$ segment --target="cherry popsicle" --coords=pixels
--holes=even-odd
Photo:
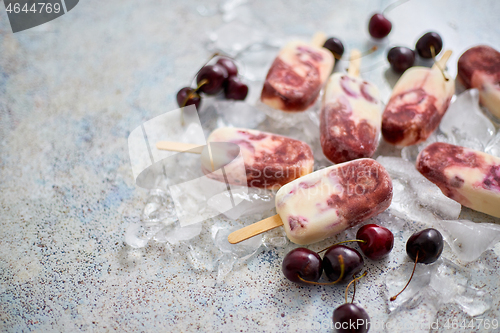
[[[158,149],[163,150],[197,153],[202,155],[202,170],[209,177],[224,182],[226,181],[220,173],[213,173],[214,166],[224,166],[225,172],[229,175],[228,179],[230,183],[241,185],[245,184],[250,187],[272,189],[276,189],[293,180],[312,172],[314,164],[314,160],[311,148],[304,142],[283,136],[256,130],[227,127],[215,129],[207,139],[207,143],[231,143],[239,146],[245,167],[245,174],[232,169],[240,167],[238,163],[234,164],[230,163],[238,154],[231,150],[218,149],[214,152],[197,145],[175,142],[160,141],[156,145]],[[240,175],[245,175],[245,179],[241,179]]]
[[[335,163],[340,163],[360,158],[371,157],[376,150],[381,128],[381,111],[382,105],[379,99],[379,93],[377,87],[359,77],[361,54],[358,50],[352,50],[347,74],[341,73],[336,73],[329,77],[325,91],[320,117],[320,140],[324,155],[331,161]]]
[[[288,112],[298,112],[303,111],[310,107],[316,100],[322,88],[333,68],[334,62],[334,58],[331,52],[321,46],[326,41],[326,36],[321,33],[317,33],[310,44],[299,41],[294,41],[289,43],[281,50],[271,66],[265,80],[261,94],[261,101],[272,108]]]
[[[390,143],[402,147],[417,144],[426,140],[438,126],[448,107],[455,90],[454,80],[447,75],[445,76],[444,68],[452,52],[448,49],[440,59],[431,68],[419,67],[412,67],[405,71],[394,87],[391,97],[382,116],[382,133],[385,140]]]
[[[479,90],[480,102],[496,117],[500,118],[500,52],[486,45],[481,45],[471,48],[462,54],[458,61],[458,73],[457,78],[463,83],[466,88],[476,88]]]
[[[287,236],[292,242],[302,245],[315,243],[339,233],[344,230],[355,226],[365,220],[377,215],[387,209],[391,203],[393,190],[391,178],[383,166],[374,160],[366,158],[339,164],[323,169],[302,177],[287,184],[280,188],[276,195],[276,206],[277,214],[231,233],[227,238],[230,243],[235,244],[264,232],[280,226],[284,226]]]

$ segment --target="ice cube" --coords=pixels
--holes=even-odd
[[[229,218],[234,220],[243,216],[248,216],[254,214],[261,214],[267,212],[275,207],[275,193],[272,191],[254,188],[247,188],[246,191],[231,190],[231,194],[235,202],[240,202],[234,208],[227,210],[219,211]],[[229,197],[230,193],[224,191],[223,196]],[[221,205],[214,205],[217,207],[221,207]]]
[[[213,105],[216,110],[217,114],[223,122],[222,127],[228,127],[255,128],[266,119],[266,114],[246,102],[239,101],[216,100]]]
[[[469,89],[459,95],[455,101],[450,105],[441,122],[439,128],[445,135],[453,139],[455,144],[477,150],[484,151],[487,145],[492,139],[496,131],[494,125],[481,111],[479,107],[479,94],[477,89]]]
[[[168,192],[161,189],[154,189],[150,191],[150,195],[147,199],[146,204],[143,210],[142,221],[146,226],[153,225],[159,223],[166,225],[171,224],[178,220],[173,202]]]
[[[393,183],[393,200],[389,208],[389,212],[403,219],[407,219],[417,221],[426,224],[431,224],[440,219],[457,219],[461,210],[461,205],[455,201],[443,195],[439,188],[420,174],[412,163],[396,157],[388,157],[378,156],[377,161],[383,165],[391,176]]]
[[[168,242],[171,244],[176,244],[182,241],[189,240],[199,235],[202,230],[202,224],[200,223],[193,224],[182,227],[177,222],[175,226],[167,226],[163,228],[156,233],[153,238],[155,241],[162,242]]]
[[[439,228],[450,247],[460,260],[466,262],[474,261],[480,257],[482,253],[491,248],[500,241],[500,226],[492,223],[477,223],[466,220],[443,220],[438,223],[442,227]]]
[[[144,233],[144,225],[137,223],[130,223],[125,230],[125,235],[124,239],[125,243],[134,248],[142,248],[146,246],[151,237],[150,237]]]
[[[485,150],[486,153],[499,157],[500,157],[500,132],[496,134],[496,135],[488,144]]]
[[[265,78],[270,67],[279,51],[278,47],[271,46],[264,44],[254,44],[239,54],[236,60],[242,64],[239,74],[243,76],[246,79],[254,81],[260,81],[259,97],[262,89]]]

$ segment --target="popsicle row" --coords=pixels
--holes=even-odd
[[[288,112],[297,112],[304,111],[316,101],[323,86],[326,85],[321,107],[320,124],[321,146],[326,157],[334,163],[340,163],[358,158],[371,157],[377,147],[380,131],[386,141],[399,147],[413,145],[425,141],[438,126],[448,107],[455,90],[454,80],[444,70],[452,51],[446,51],[441,58],[432,68],[420,67],[412,67],[403,74],[395,86],[381,118],[381,104],[377,87],[358,77],[361,54],[351,54],[351,63],[358,63],[346,73],[335,73],[328,78],[334,64],[334,57],[322,47],[293,41],[281,50],[268,72],[261,96],[262,102],[273,108]],[[458,78],[466,87],[479,89],[482,104],[493,114],[500,118],[500,53],[489,46],[478,46],[470,49],[461,56],[458,65]]]

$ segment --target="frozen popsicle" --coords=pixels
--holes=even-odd
[[[391,97],[384,111],[382,118],[382,133],[386,141],[397,146],[410,146],[425,141],[438,126],[448,107],[455,90],[454,81],[443,70],[447,61],[451,55],[449,49],[432,68],[418,67],[412,67],[405,71],[394,87]]]
[[[331,161],[335,163],[340,163],[360,158],[371,157],[377,148],[381,125],[381,111],[382,105],[379,99],[379,93],[377,87],[359,77],[359,66],[362,54],[355,49],[351,54],[351,58],[348,73],[334,73],[328,80],[324,95],[320,117],[320,140],[324,155]]]
[[[470,208],[496,217],[500,217],[500,158],[478,151],[467,148],[439,142],[435,142],[421,151],[417,159],[416,166],[420,173],[440,188],[443,194],[465,206]]]
[[[458,73],[457,78],[463,83],[466,88],[478,88],[481,102],[496,117],[500,118],[500,52],[486,45],[479,45],[468,50],[462,54],[458,61]]]
[[[212,152],[200,146],[198,150],[193,146],[184,143],[158,142],[156,148],[165,150],[186,151],[201,153],[202,170],[209,177],[223,182],[227,180],[231,183],[239,185],[245,184],[251,187],[271,189],[276,189],[293,180],[312,172],[314,164],[314,160],[311,148],[304,142],[283,136],[256,130],[227,127],[214,130],[207,139],[207,143],[231,143],[239,146],[245,167],[245,175],[240,176],[241,172],[234,168],[239,168],[239,164],[230,162],[239,153],[230,148],[222,149]],[[213,173],[214,166],[224,166],[225,173],[230,176],[224,179],[220,173]],[[180,144],[182,149],[173,149]]]
[[[277,215],[271,217],[236,231],[229,235],[228,241],[234,244],[276,227],[283,225],[288,238],[294,243],[303,245],[317,242],[337,234],[346,229],[356,226],[361,222],[379,214],[388,208],[392,199],[392,182],[389,175],[382,165],[372,159],[365,158],[335,165],[315,172],[287,184],[280,188],[275,199]]]
[[[295,112],[304,111],[314,103],[332,70],[334,63],[334,59],[332,53],[327,49],[320,47],[326,38],[321,34],[316,35],[311,44],[299,41],[290,42],[281,50],[271,66],[267,75],[261,94],[261,101],[266,104],[275,109],[291,112]]]

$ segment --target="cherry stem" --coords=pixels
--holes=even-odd
[[[441,72],[443,76],[445,81],[449,81],[449,78],[445,75],[445,71],[444,70],[439,63],[435,58],[436,54],[435,53],[435,49],[433,45],[430,45],[430,50],[434,63],[438,68]]]
[[[308,284],[319,285],[331,285],[339,283],[343,278],[344,276],[345,270],[345,266],[344,261],[342,255],[339,255],[338,258],[340,265],[341,269],[341,273],[339,277],[336,281],[325,283],[310,281],[308,281],[304,279],[299,275],[298,276],[299,280]]]
[[[353,303],[356,291],[356,281],[367,275],[367,271],[365,271],[362,275],[358,277],[354,277],[354,275],[353,274],[353,279],[347,286],[345,292],[345,302],[348,303],[347,298],[347,296],[348,290],[351,284],[354,283],[353,294],[351,301],[351,303]]]
[[[405,4],[403,3],[410,1],[408,0],[400,0],[391,4],[385,8],[382,12],[383,15],[385,16],[386,13],[394,9],[400,5]]]
[[[416,257],[412,273],[408,281],[403,289],[396,295],[390,298],[390,300],[391,302],[396,300],[396,299],[407,287],[410,283],[414,274],[416,267],[417,261],[418,263],[418,258],[419,252],[417,251]]]
[[[356,240],[348,240],[339,242],[332,245],[326,248],[321,250],[322,251],[317,252],[318,254],[323,252],[329,249],[334,246],[345,243],[353,242],[357,242],[366,243],[366,241],[362,240],[354,239]]]

